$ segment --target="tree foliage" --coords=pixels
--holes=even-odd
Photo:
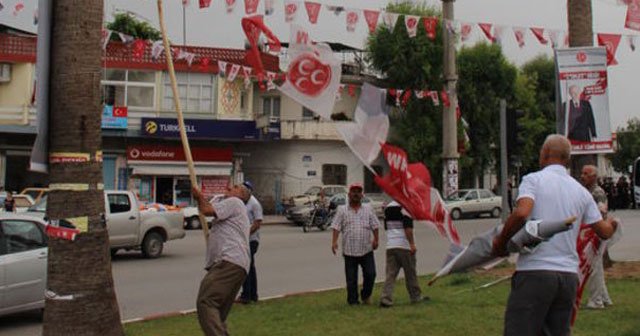
[[[401,16],[393,30],[381,25],[369,38],[367,48],[369,52],[368,60],[374,69],[382,73],[385,82],[388,87],[401,89],[420,89],[429,88],[433,90],[439,90],[443,85],[442,75],[443,71],[443,47],[441,31],[439,28],[435,41],[429,40],[421,23],[416,37],[410,38],[407,34],[403,16]],[[389,142],[397,145],[405,149],[411,161],[417,161],[425,163],[429,168],[436,185],[441,185],[442,121],[442,107],[436,107],[427,99],[419,100],[412,96],[406,107],[391,115],[391,126]],[[439,16],[439,12],[432,7],[421,5],[415,6],[407,3],[389,5],[385,10],[397,13],[424,16]]]
[[[469,148],[466,152],[467,159],[461,161],[461,170],[470,173],[461,176],[461,184],[470,186],[475,184],[476,177],[481,181],[482,176],[499,161],[500,139],[500,100],[505,99],[509,102],[515,100],[517,68],[506,60],[499,45],[480,43],[468,48],[463,48],[460,52],[457,59],[459,76],[458,89],[458,97],[460,109],[463,117],[468,123]]]
[[[628,173],[628,166],[632,164],[636,158],[640,157],[640,119],[636,118],[633,118],[627,121],[627,126],[623,128],[618,128],[616,135],[617,145],[616,153],[609,155],[613,168],[618,172],[624,174]]]
[[[107,28],[111,30],[133,36],[135,38],[155,41],[161,39],[161,32],[152,26],[147,22],[139,20],[129,13],[119,13],[114,15],[114,21],[107,23]],[[118,37],[112,34],[112,39],[118,39]]]

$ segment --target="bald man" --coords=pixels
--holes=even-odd
[[[607,289],[604,275],[603,258],[605,251],[608,246],[609,241],[602,241],[598,249],[597,254],[593,262],[593,270],[587,284],[587,289],[590,296],[586,307],[593,309],[602,309],[609,305],[613,304]],[[580,179],[583,186],[589,190],[595,202],[597,203],[603,217],[606,218],[608,209],[607,204],[607,196],[605,192],[597,183],[597,168],[592,165],[585,165],[582,169]]]
[[[539,162],[541,170],[524,176],[520,185],[515,211],[508,217],[501,234],[493,241],[493,254],[497,256],[507,256],[506,243],[523,226],[527,219],[537,219],[545,221],[559,221],[573,216],[577,218],[570,230],[555,235],[547,241],[540,244],[532,253],[519,255],[515,272],[512,277],[510,294],[505,314],[504,335],[532,336],[543,335],[570,335],[570,321],[577,292],[579,260],[576,245],[581,223],[591,225],[598,236],[605,239],[611,236],[615,229],[615,224],[603,220],[599,210],[590,193],[567,173],[567,167],[570,161],[571,144],[566,137],[555,134],[547,137],[540,151]]]

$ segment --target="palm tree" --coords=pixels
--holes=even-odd
[[[574,47],[593,46],[593,29],[592,6],[592,0],[567,0],[568,17],[569,37],[570,46]]]
[[[51,66],[50,81],[49,153],[89,153],[90,161],[81,163],[49,163],[51,184],[74,184],[78,186],[88,186],[87,190],[53,190],[49,193],[47,215],[51,219],[67,219],[88,216],[88,232],[81,234],[73,241],[53,238],[49,240],[49,251],[47,289],[60,296],[72,296],[71,300],[52,299],[49,295],[45,302],[43,335],[123,335],[112,275],[107,233],[103,219],[104,207],[104,198],[102,190],[100,81],[102,52],[100,43],[103,14],[103,0],[57,0],[52,2]]]

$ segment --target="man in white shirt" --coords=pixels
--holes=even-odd
[[[540,152],[539,161],[542,170],[524,176],[519,188],[516,208],[507,220],[502,232],[493,242],[493,254],[497,256],[507,256],[506,243],[524,224],[527,219],[539,219],[545,221],[557,221],[575,216],[577,219],[570,230],[555,235],[548,241],[541,243],[531,254],[520,254],[516,269],[511,281],[511,290],[505,315],[504,335],[532,336],[543,335],[570,335],[570,322],[577,293],[579,260],[576,245],[581,223],[592,225],[597,235],[603,239],[610,237],[615,230],[615,224],[603,220],[596,204],[589,192],[569,175],[566,168],[570,162],[571,145],[566,137],[555,134],[547,137]]]
[[[263,218],[263,210],[261,205],[253,194],[253,184],[249,181],[245,181],[242,185],[251,191],[252,195],[246,205],[247,213],[251,224],[249,241],[251,261],[249,271],[242,287],[242,291],[238,302],[244,304],[258,301],[257,284],[257,277],[255,265],[255,255],[258,249],[260,236],[259,231]]]

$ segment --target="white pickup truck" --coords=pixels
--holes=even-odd
[[[132,250],[141,250],[144,257],[151,258],[157,258],[162,254],[164,242],[175,239],[181,239],[186,235],[183,226],[183,215],[181,211],[160,211],[140,210],[140,204],[132,192],[126,191],[105,191],[105,206],[106,220],[112,257],[119,249]],[[45,216],[47,200],[44,198],[23,214],[36,216],[41,218]]]

